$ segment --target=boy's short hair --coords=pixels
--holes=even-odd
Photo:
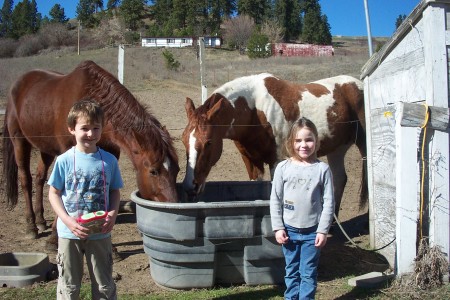
[[[104,114],[103,110],[99,104],[95,101],[90,99],[83,99],[74,103],[69,112],[67,119],[67,124],[69,128],[75,128],[78,118],[81,117],[85,118],[88,122],[92,123],[96,122],[101,124],[103,127],[104,123]]]

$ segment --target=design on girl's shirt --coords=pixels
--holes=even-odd
[[[284,201],[284,208],[288,210],[294,210],[295,208],[294,203],[293,201],[285,200]]]
[[[296,189],[298,187],[300,188],[304,186],[306,190],[309,190],[311,186],[311,183],[312,179],[308,177],[306,178],[294,176],[292,179],[292,189]]]

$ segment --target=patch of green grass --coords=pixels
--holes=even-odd
[[[283,289],[275,286],[258,286],[254,287],[244,286],[239,286],[235,287],[206,289],[197,289],[186,291],[161,291],[146,295],[133,294],[119,294],[117,298],[125,300],[160,300],[164,299],[179,300],[226,299],[245,299],[252,300],[261,299],[278,300],[283,299]],[[0,298],[4,300],[51,300],[55,299],[56,293],[56,284],[50,284],[34,285],[30,287],[20,288],[4,288],[0,289]],[[80,299],[84,300],[88,300],[92,299],[90,293],[90,284],[83,284],[82,287]]]

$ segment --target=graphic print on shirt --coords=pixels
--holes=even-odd
[[[298,185],[298,188],[301,188],[305,186],[307,188],[303,188],[308,191],[311,185],[311,178],[306,178],[298,177],[294,176],[292,180],[292,188],[294,191],[297,187]]]
[[[104,183],[101,169],[96,169],[88,174],[79,169],[75,174],[71,173],[68,177],[67,183],[66,210],[72,216],[78,216],[83,214],[100,210],[106,210],[105,205],[104,192],[103,194]]]
[[[309,191],[311,184],[311,178],[305,178],[294,176],[293,177],[288,179],[291,186],[292,186],[292,190],[300,189]],[[284,209],[290,210],[293,211],[295,210],[295,205],[294,201],[292,201],[285,199],[284,202]]]

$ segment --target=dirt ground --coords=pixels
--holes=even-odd
[[[119,216],[113,232],[113,244],[117,248],[120,259],[115,262],[114,269],[119,294],[146,294],[162,290],[152,280],[149,269],[149,260],[143,249],[142,240],[135,223],[135,214],[123,211]],[[333,299],[337,296],[331,287],[335,285],[341,285],[342,279],[351,274],[362,274],[374,271],[386,270],[387,266],[382,259],[372,252],[358,249],[350,246],[337,226],[329,239],[329,243],[323,251],[319,273],[319,293],[321,299]],[[156,117],[168,128],[174,138],[180,161],[180,170],[178,181],[181,182],[185,172],[185,151],[180,138],[186,122],[184,102],[187,95],[195,100],[197,106],[200,102],[200,89],[169,81],[165,81],[150,85],[145,90],[133,91],[134,95],[153,112]],[[346,159],[346,166],[349,178],[340,213],[340,218],[344,227],[348,231],[348,235],[363,247],[367,247],[368,241],[368,221],[367,208],[360,210],[358,202],[358,193],[360,185],[362,159],[354,146],[349,152]],[[22,197],[18,206],[12,211],[3,211],[0,221],[0,252],[47,252],[51,262],[55,263],[55,253],[45,249],[45,243],[50,233],[50,229],[40,233],[38,239],[30,241],[22,234],[25,227],[25,221],[23,215],[24,205]],[[232,142],[226,141],[222,157],[219,162],[213,169],[209,177],[210,181],[243,181],[248,180],[243,164]],[[131,192],[136,189],[134,171],[127,157],[123,155],[120,160],[120,166],[125,183],[125,187],[121,193],[124,203],[129,201]],[[45,202],[46,218],[50,224],[54,217],[48,202]],[[0,204],[4,209],[6,200],[2,197]],[[55,279],[48,284],[57,284]]]

